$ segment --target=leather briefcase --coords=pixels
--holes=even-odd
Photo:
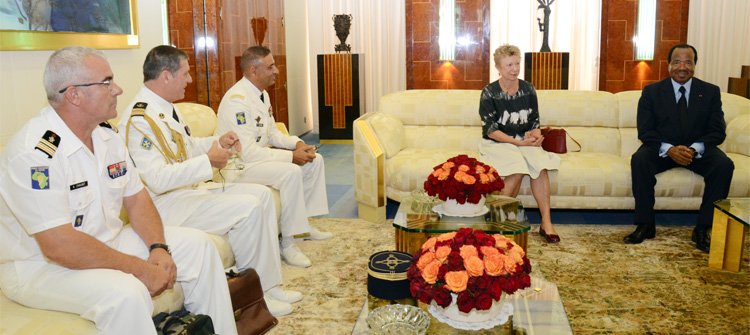
[[[228,284],[234,313],[239,335],[249,335],[264,334],[278,324],[278,320],[270,313],[263,298],[263,291],[258,274],[254,269],[248,269],[238,274],[233,271],[227,272]]]
[[[569,136],[565,130],[561,128],[557,129],[553,129],[549,127],[540,129],[541,133],[544,138],[542,143],[542,147],[545,151],[562,154],[567,153],[567,144],[566,140],[568,136]],[[576,140],[570,137],[580,148],[574,152],[580,152],[581,146]]]

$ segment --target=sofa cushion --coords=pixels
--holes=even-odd
[[[391,114],[381,113],[376,113],[366,120],[375,133],[378,141],[384,151],[386,158],[390,158],[396,154],[405,147],[404,131],[404,127],[400,120]]]
[[[462,126],[466,125],[481,126],[478,112],[481,90],[407,90],[392,93],[382,97],[379,106],[380,112],[391,114],[399,118],[404,125],[419,125]]]
[[[455,150],[467,152],[478,152],[478,142],[482,139],[482,127],[464,126],[422,126],[404,125],[405,135],[405,148],[444,150]]]
[[[217,125],[217,119],[216,114],[212,108],[198,103],[182,102],[184,103],[176,103],[175,105],[183,115],[184,119],[183,121],[190,126],[191,136],[200,137],[208,137],[213,135]]]
[[[733,161],[735,168],[732,179],[728,196],[731,197],[750,197],[750,167],[750,156],[731,152],[726,155]]]
[[[599,127],[563,127],[568,133],[567,143],[568,153],[580,149],[571,138],[575,139],[581,146],[581,152],[601,153],[611,155],[620,156],[620,149],[621,147],[619,130],[617,128]]]
[[[750,114],[743,114],[745,115],[740,115],[731,120],[727,126],[727,137],[725,143],[725,151],[729,153],[738,153],[746,156],[750,156]]]
[[[539,104],[540,123],[544,126],[562,127],[579,126],[592,126],[618,128],[618,109],[617,100],[614,94],[608,92],[596,91],[543,90],[539,90],[537,93]]]

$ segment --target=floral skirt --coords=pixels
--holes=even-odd
[[[505,177],[514,174],[522,174],[529,175],[532,179],[537,179],[542,170],[558,170],[561,160],[556,154],[545,151],[540,147],[522,146],[518,146],[507,143],[500,143],[490,140],[482,139],[478,146],[480,153],[480,161],[493,167],[497,170],[499,175]]]

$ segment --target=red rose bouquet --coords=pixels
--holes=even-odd
[[[499,234],[489,235],[482,231],[469,228],[462,228],[457,232],[447,233],[428,239],[414,255],[407,276],[410,282],[410,290],[412,295],[428,305],[433,299],[436,304],[444,308],[450,305],[453,299],[451,292],[457,294],[457,305],[460,312],[469,313],[472,309],[489,310],[494,301],[499,301],[503,292],[511,295],[516,291],[530,286],[531,265],[522,248],[511,240]]]
[[[460,155],[449,159],[444,163],[435,167],[434,170],[428,177],[424,184],[424,188],[428,195],[433,196],[437,195],[440,200],[454,199],[459,204],[471,203],[476,204],[480,202],[482,196],[492,192],[504,189],[504,183],[494,168],[466,155]]]

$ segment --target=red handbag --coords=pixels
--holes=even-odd
[[[541,133],[544,138],[542,144],[542,148],[546,151],[561,154],[567,153],[567,145],[566,138],[569,136],[565,130],[561,128],[557,129],[548,127],[540,129]],[[580,152],[582,147],[576,140],[570,137],[580,148],[574,152]]]

